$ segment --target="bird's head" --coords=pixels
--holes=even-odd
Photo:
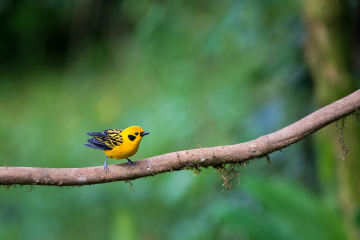
[[[123,138],[127,138],[127,141],[128,139],[130,143],[139,144],[139,143],[143,137],[144,136],[149,134],[150,133],[145,131],[140,127],[136,126],[132,126],[123,130],[123,133],[122,131]]]

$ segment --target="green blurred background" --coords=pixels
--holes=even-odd
[[[1,166],[23,166],[57,168],[74,168],[104,165],[104,153],[84,146],[87,132],[138,125],[151,133],[142,142],[134,161],[170,152],[196,148],[198,142],[203,148],[245,142],[281,129],[325,105],[351,93],[359,87],[359,12],[358,1],[326,0],[259,0],[193,1],[183,0],[161,1],[140,0],[76,1],[50,1],[0,0],[0,140]],[[346,148],[351,150],[343,162],[339,156],[342,152],[339,141],[341,130],[333,124],[282,151],[271,154],[273,170],[263,158],[241,168],[240,185],[234,180],[228,196],[223,190],[220,174],[210,167],[197,177],[190,171],[173,172],[133,181],[133,192],[125,182],[79,187],[34,187],[0,188],[0,239],[143,239],[147,240],[168,239],[360,239],[360,176],[359,145],[360,129],[351,117],[347,122],[345,133]],[[110,158],[109,164],[120,163]]]

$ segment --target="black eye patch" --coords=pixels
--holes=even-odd
[[[137,138],[135,136],[130,134],[131,135],[128,135],[129,140],[133,141]]]

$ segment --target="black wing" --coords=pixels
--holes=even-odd
[[[109,129],[102,132],[89,132],[85,134],[94,138],[86,140],[90,143],[84,145],[95,149],[104,150],[110,150],[117,146],[120,146],[123,142],[122,134],[120,133],[124,130],[120,129]]]
[[[122,134],[121,134],[123,130],[121,129],[109,129],[104,131],[104,134],[106,134],[107,138],[112,146],[113,144],[114,148],[115,146],[119,146],[123,143],[123,139]]]
[[[92,148],[100,150],[104,150],[104,149],[93,144],[84,144],[84,145],[89,147]]]
[[[89,132],[85,134],[94,137],[92,138],[87,140],[88,144],[86,144],[84,145],[95,149],[104,150],[111,150],[114,146],[109,139],[107,135],[103,132]]]

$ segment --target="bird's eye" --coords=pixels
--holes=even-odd
[[[138,132],[135,132],[136,137],[138,134]]]

